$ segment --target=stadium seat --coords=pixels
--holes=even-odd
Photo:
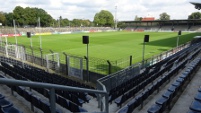
[[[17,93],[21,96],[23,97],[23,90],[25,90],[25,88],[20,86],[17,86],[16,89]]]
[[[70,109],[69,106],[69,101],[68,101],[64,98],[58,95],[57,98],[57,103],[63,107],[69,110]]]
[[[88,111],[84,109],[75,104],[71,102],[69,102],[69,108],[71,109],[68,109],[72,112],[86,112]]]
[[[11,106],[6,106],[8,107],[3,107],[1,110],[2,113],[24,113],[15,107]]]
[[[6,98],[5,97],[5,96],[1,94],[0,95],[0,99]]]
[[[89,103],[90,98],[91,99],[88,95],[87,93],[79,93],[79,98],[80,98],[86,102]]]
[[[7,107],[8,106],[12,106],[14,104],[12,103],[6,99],[4,98],[2,99],[0,99],[0,108]]]
[[[41,110],[45,113],[51,113],[51,111],[50,104],[48,102],[40,100],[41,106]],[[62,113],[61,110],[57,109],[56,108],[56,113]]]
[[[158,101],[157,99],[155,103],[159,105],[161,105],[161,110],[162,112],[166,110],[165,109],[168,103],[168,100],[169,98],[162,97],[158,99]]]
[[[201,92],[201,86],[198,90],[198,92]]]
[[[138,106],[139,106],[139,102],[138,99],[137,101],[135,97],[134,99],[131,99],[133,100],[129,101],[127,105],[128,107],[127,113],[129,113],[133,112],[134,109]]]
[[[194,100],[191,105],[190,108],[191,110],[197,112],[201,112],[201,102],[197,100]]]
[[[147,112],[150,113],[163,113],[161,112],[162,106],[161,105],[155,104],[153,105],[149,108]]]
[[[194,110],[190,110],[186,112],[189,113],[201,113],[201,112],[193,111]]]
[[[118,113],[129,113],[128,110],[128,106],[127,105],[125,106],[118,111]]]
[[[23,90],[23,96],[27,101],[31,102],[31,98],[32,92],[31,92],[27,90]]]
[[[76,96],[77,95],[71,94],[71,100],[75,103],[80,106],[83,106],[81,105],[85,102],[84,101]]]
[[[123,95],[119,97],[116,99],[115,98],[115,102],[119,108],[119,105],[121,108],[121,105],[124,101],[125,103],[126,97],[126,95]]]
[[[198,92],[194,98],[196,100],[201,101],[201,92]]]
[[[36,107],[40,109],[41,109],[41,103],[40,98],[35,95],[31,95],[31,104]]]

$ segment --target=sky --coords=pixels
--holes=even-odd
[[[92,21],[96,13],[100,12],[102,10],[106,10],[112,13],[114,17],[115,19],[116,17],[118,21],[133,21],[135,17],[135,16],[142,17],[152,16],[158,19],[160,14],[164,12],[166,12],[169,16],[170,14],[170,19],[187,19],[189,15],[193,13],[193,12],[197,12],[200,10],[195,9],[193,5],[189,3],[192,2],[201,2],[200,0],[0,0],[0,11],[7,12],[13,12],[13,11],[16,6],[27,7],[34,7],[41,8],[43,9],[55,19],[58,19],[60,15],[63,18],[68,18],[69,20],[76,19],[88,19]]]

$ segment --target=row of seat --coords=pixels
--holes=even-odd
[[[177,74],[180,69],[184,68],[188,61],[188,58],[182,62],[176,66],[176,67],[172,69],[167,73],[165,73],[162,77],[152,84],[149,88],[144,90],[143,92],[138,95],[133,99],[118,112],[121,113],[128,113],[132,112],[135,108],[139,106],[140,104],[143,105],[143,101],[147,98],[156,90],[158,90],[161,85],[168,80],[174,75]],[[120,104],[122,101],[126,101],[124,100],[120,100],[123,99],[128,98],[123,96],[122,95],[121,99],[116,101],[116,103]],[[182,82],[182,79],[178,79],[178,81]],[[174,85],[179,85],[176,83],[174,83]],[[140,96],[143,99],[139,99]],[[169,92],[165,93],[168,94],[168,93]],[[129,96],[127,95],[126,95],[124,96]],[[197,53],[196,51],[195,53]]]
[[[194,98],[194,99],[189,108],[189,109],[188,113],[201,113],[201,88],[199,88],[197,93]]]
[[[109,102],[111,102],[118,97],[122,95],[134,87],[147,79],[162,69],[160,68],[163,67],[163,69],[161,73],[161,74],[167,72],[165,71],[169,71],[173,65],[174,65],[176,61],[177,63],[177,64],[183,61],[189,54],[190,52],[191,54],[192,50],[188,48],[189,49],[184,49],[184,50],[177,53],[172,56],[169,57],[151,66],[147,67],[145,71],[142,73],[136,76],[135,76],[131,79],[126,82],[123,83],[114,88],[109,91],[110,98]],[[194,50],[193,50],[194,52],[197,48],[197,46],[196,46],[192,48],[196,49]]]
[[[31,105],[31,106],[35,106],[37,108],[41,110],[45,113],[50,113],[50,105],[48,101],[44,101],[44,99],[40,99],[40,97],[35,95],[31,92],[27,90],[23,87],[19,86],[9,86],[12,90],[13,91],[14,91],[19,95],[25,99],[32,104]],[[72,112],[86,112],[88,111],[84,109],[71,101],[68,100],[64,98],[63,97],[56,94],[55,96],[56,98],[56,103]],[[36,91],[44,91],[40,93],[42,94],[42,95],[48,98],[50,97],[49,92],[49,90],[41,88],[34,88]],[[61,110],[57,109],[56,113],[61,113]],[[72,96],[71,99],[77,99],[77,98]],[[5,78],[2,74],[0,77],[3,78]],[[42,89],[42,90],[40,90],[38,89]],[[0,98],[1,100],[1,95]],[[65,94],[67,94],[66,92]],[[65,105],[64,103],[65,101]],[[13,113],[15,113],[14,111]]]
[[[2,65],[8,68],[10,69],[8,69],[1,67],[4,72],[16,79],[23,80],[28,80],[40,82],[48,82],[44,79],[43,81],[37,80],[42,78],[36,75],[39,73],[35,74],[29,75],[29,73],[25,73],[25,70],[19,69],[21,67],[15,68],[12,70],[16,70],[15,72],[17,71],[17,73],[15,73],[13,71],[9,71],[13,69],[12,68],[12,67],[7,64],[3,62],[1,62]],[[65,94],[65,97],[69,97],[65,99],[68,99],[81,106],[83,106],[81,105],[85,102],[89,102],[90,98],[87,93],[83,93],[79,92],[81,93],[75,92],[70,92],[67,94],[71,96],[66,96]],[[36,88],[35,90],[42,94],[45,94],[42,92],[46,92],[48,90],[44,89],[38,89]],[[57,91],[56,93],[58,92],[59,95],[63,96],[63,91]],[[54,77],[55,78],[54,80],[56,81],[59,80]],[[43,75],[46,76],[48,75]],[[44,95],[47,96],[49,95]],[[16,67],[15,65],[14,67]],[[19,72],[20,71],[22,72]],[[73,97],[75,98],[72,98]]]
[[[3,57],[5,56],[0,56],[1,63],[2,62],[13,64],[11,65],[15,67],[12,67],[12,71],[18,72],[19,74],[19,72],[23,74],[22,72],[24,72],[24,74],[30,73],[29,74],[37,76],[36,78],[42,78],[37,80],[41,80],[41,82],[45,82],[42,80],[44,80],[49,83],[53,83],[58,84],[71,86],[75,87],[79,87],[91,89],[95,89],[95,88],[89,85],[76,81],[73,80],[65,77],[63,77],[53,73],[49,73],[44,70],[38,68],[25,63],[20,62],[22,61],[15,60],[11,58]],[[92,94],[89,95],[96,97],[96,95]],[[67,83],[65,84],[60,84],[62,83]],[[8,68],[10,67],[5,67]]]
[[[161,113],[165,111],[167,107],[168,108],[170,109],[171,103],[172,105],[172,100],[175,99],[175,98],[179,93],[180,92],[184,90],[184,85],[188,85],[184,83],[189,82],[193,74],[193,72],[195,72],[201,63],[201,58],[197,58],[199,59],[194,60],[185,70],[176,80],[177,81],[174,81],[171,85],[166,91],[160,98],[156,100],[155,104],[150,107],[147,112],[150,113]]]
[[[56,90],[56,94],[57,94],[64,97],[65,98],[75,103],[80,106],[82,106],[83,103],[88,102],[89,102],[90,98],[91,99],[86,93],[76,92],[70,92],[58,90]],[[49,98],[49,90],[42,88],[33,88],[33,89],[46,97]],[[22,80],[22,78],[23,78],[25,78],[19,75],[20,74],[15,74],[15,73],[7,69],[2,69],[7,71],[4,71],[9,74],[11,76],[16,79],[18,79]],[[4,63],[1,64],[5,65]],[[3,68],[2,66],[1,68]],[[24,80],[26,79],[23,79]]]
[[[162,78],[158,79],[159,83],[158,82],[159,87],[165,82],[171,78],[169,77],[171,77],[175,74],[182,68],[184,67],[187,62],[187,60],[183,61],[185,62],[179,63],[181,64],[176,67],[177,68],[172,68],[171,70],[172,64],[170,64],[161,70],[157,72],[150,77],[151,76],[147,77],[148,78],[140,83],[140,84],[133,88],[129,91],[116,99],[115,100],[115,104],[116,102],[118,106],[121,106],[122,102],[123,103],[130,98],[134,96],[135,96],[136,93],[143,89],[145,89],[145,88],[148,84],[153,83],[154,80],[160,77]],[[167,72],[166,73],[166,74],[163,73]]]
[[[11,102],[7,99],[6,99],[4,95],[0,94],[0,113],[24,113],[18,109],[18,108],[14,106],[12,102]]]
[[[44,99],[42,99],[38,96],[29,91],[23,87],[19,86],[12,86],[11,88],[18,93],[18,94],[32,104],[31,105],[31,106],[35,106],[37,108],[41,110],[45,113],[49,113],[51,112],[50,103]],[[58,95],[55,95],[57,104],[58,104],[72,112],[86,112],[88,111],[80,107],[74,103],[70,101],[69,101],[62,97]],[[62,111],[60,109],[56,109],[56,113],[62,113]]]

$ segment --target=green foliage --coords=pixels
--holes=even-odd
[[[91,25],[91,21],[90,20],[78,19],[73,19],[71,23],[71,26],[74,27],[87,27]]]
[[[6,17],[5,26],[12,26],[13,24],[13,13],[4,13],[5,17]]]
[[[4,14],[2,13],[4,12],[0,12],[0,23],[5,24],[6,19]]]
[[[16,6],[14,10],[13,11],[13,19],[15,19],[17,24],[17,25],[22,26],[28,25],[37,26],[38,24],[38,19],[40,16],[40,20],[41,26],[46,27],[46,26],[50,26],[53,21],[53,19],[45,10],[38,8],[32,8],[28,7],[24,8],[20,6]]]
[[[94,22],[96,26],[106,26],[110,27],[114,26],[114,17],[113,16],[109,11],[105,10],[101,10],[100,12],[95,14],[94,19],[94,21],[92,22]]]
[[[162,13],[158,16],[160,16],[159,19],[160,20],[170,20],[170,15],[169,15],[165,12],[163,13]]]
[[[193,12],[192,14],[188,16],[188,19],[201,19],[201,13],[199,12]]]

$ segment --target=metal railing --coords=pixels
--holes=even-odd
[[[38,88],[46,88],[50,90],[50,105],[51,113],[56,113],[55,95],[55,90],[71,91],[80,92],[95,93],[99,95],[101,95],[99,99],[100,105],[104,105],[105,106],[101,107],[101,111],[104,111],[100,113],[109,113],[108,93],[107,92],[104,86],[105,85],[101,85],[103,86],[102,90],[97,90],[81,88],[68,86],[59,85],[47,83],[34,82],[18,80],[8,79],[4,78],[0,78],[0,84],[12,85],[17,86],[22,86]],[[103,102],[102,100],[101,102],[101,98],[104,97],[105,97]]]

